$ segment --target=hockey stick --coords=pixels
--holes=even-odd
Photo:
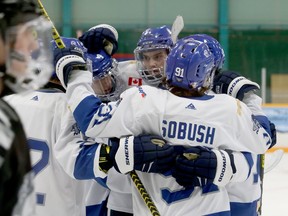
[[[38,1],[38,3],[41,11],[44,16],[47,20],[51,22],[52,26],[52,36],[56,43],[58,48],[63,49],[61,48],[65,48],[65,45],[62,40],[59,33],[58,32],[56,28],[50,18],[41,1],[39,0]]]
[[[260,157],[260,175],[259,173],[260,179],[261,195],[259,201],[258,200],[259,206],[257,212],[259,216],[261,216],[262,212],[262,208],[263,196],[263,188],[264,174],[265,158],[265,154],[261,154]]]
[[[261,190],[261,197],[259,201],[258,215],[261,216],[262,212],[262,206],[263,188],[264,174],[265,174],[273,169],[278,165],[281,160],[284,153],[285,152],[281,149],[277,149],[279,150],[274,151],[271,156],[272,156],[269,160],[265,159],[265,154],[261,154],[260,157],[260,172]],[[270,161],[269,162],[269,163],[266,162]]]
[[[152,200],[150,196],[144,186],[139,177],[135,171],[131,171],[130,174],[131,178],[135,185],[137,189],[140,194],[146,205],[149,209],[152,215],[155,216],[160,216],[160,214],[156,206]]]
[[[184,21],[182,16],[178,15],[174,21],[171,29],[171,37],[174,45],[176,43],[177,39],[178,36],[182,29],[183,29],[184,25]]]
[[[271,152],[271,157],[268,157],[266,160],[264,168],[264,173],[266,173],[270,171],[276,167],[278,165],[282,158],[284,154],[284,151],[281,149],[279,149],[277,150],[272,153]]]

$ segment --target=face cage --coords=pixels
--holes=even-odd
[[[42,17],[39,17],[24,24],[9,28],[6,32],[6,53],[7,57],[6,66],[6,74],[13,78],[5,81],[7,85],[15,92],[22,92],[22,91],[38,89],[46,84],[50,78],[53,72],[53,59],[50,41],[52,40],[51,29],[51,23]]]
[[[113,65],[116,67],[111,68],[108,72],[103,75],[101,75],[98,77],[93,77],[93,80],[99,79],[100,80],[110,75],[112,83],[112,88],[110,93],[104,94],[96,94],[99,99],[103,102],[117,101],[120,97],[120,94],[125,90],[123,84],[122,86],[121,80],[119,77],[119,72],[117,68],[117,64],[113,62]]]
[[[164,76],[165,76],[164,72],[164,68],[165,64],[161,67],[150,69],[145,69],[145,67],[143,63],[142,62],[142,53],[146,52],[150,52],[163,49],[167,51],[167,53],[169,53],[171,49],[168,45],[164,45],[160,44],[161,45],[154,45],[150,47],[146,48],[138,46],[134,51],[135,58],[137,63],[137,70],[140,75],[145,82],[146,84],[157,87],[162,81]]]
[[[164,68],[159,68],[149,69],[139,69],[143,66],[138,66],[138,71],[138,72],[145,82],[149,85],[157,87],[161,83],[164,76]],[[136,64],[138,65],[138,63]]]

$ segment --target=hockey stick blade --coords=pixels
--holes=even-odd
[[[184,25],[184,21],[182,16],[178,15],[174,21],[172,26],[171,33],[171,37],[174,45],[176,43],[177,39],[178,36],[182,29],[183,29]]]
[[[284,151],[281,149],[279,149],[277,150],[272,153],[271,154],[271,158],[270,156],[268,160],[267,156],[266,159],[264,167],[264,173],[266,173],[270,171],[276,167],[278,165],[282,158],[284,154]]]

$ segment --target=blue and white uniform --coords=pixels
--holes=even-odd
[[[18,112],[27,135],[31,154],[33,168],[35,175],[34,179],[36,196],[36,215],[47,216],[55,215],[68,216],[74,215],[76,216],[88,214],[90,212],[97,212],[106,208],[105,202],[108,195],[108,189],[97,183],[95,175],[90,176],[78,170],[82,167],[77,165],[77,161],[81,159],[81,153],[83,149],[84,142],[72,114],[68,108],[65,94],[55,89],[47,89],[49,90],[34,91],[16,95],[11,95],[5,98]],[[97,193],[98,200],[90,200],[89,188],[94,186],[94,193]],[[97,149],[97,144],[90,143],[93,148]],[[106,209],[104,213],[102,212],[97,215],[106,215]]]
[[[127,135],[152,134],[159,134],[170,143],[180,145],[195,146],[199,145],[222,149],[230,149],[236,151],[246,151],[258,154],[264,153],[269,147],[271,140],[269,135],[252,117],[252,113],[245,104],[227,95],[208,95],[197,98],[180,98],[167,91],[148,86],[129,89],[122,94],[120,101],[104,104],[93,95],[91,87],[87,82],[91,77],[91,73],[82,71],[77,74],[76,70],[71,76],[67,90],[68,103],[79,126],[86,136],[99,138],[120,137]],[[214,214],[223,215],[230,215],[229,198],[225,187],[211,188],[195,188],[191,190],[186,190],[177,184],[171,175],[150,174],[138,172],[139,176],[158,207],[161,215],[183,215],[187,214],[206,215]],[[150,214],[134,186],[132,190],[133,200],[133,211],[143,215]],[[243,163],[237,165],[248,172],[246,176],[238,176],[243,182],[248,177],[250,169],[247,164]],[[253,145],[249,143],[259,143],[259,145]],[[208,196],[203,196],[204,192]],[[222,105],[225,100],[225,106]]]

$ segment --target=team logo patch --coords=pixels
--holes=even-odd
[[[128,81],[128,85],[131,86],[141,86],[142,84],[142,79],[140,78],[129,77]]]

